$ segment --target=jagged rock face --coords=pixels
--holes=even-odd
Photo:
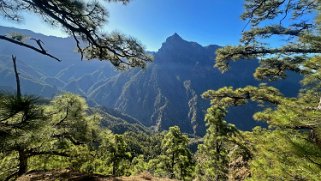
[[[64,62],[56,62],[38,54],[13,45],[6,42],[0,41],[0,89],[14,90],[15,86],[10,57],[13,52],[18,57],[18,68],[21,72],[22,80],[22,90],[26,93],[50,97],[62,91],[74,92],[83,96],[93,105],[101,105],[127,114],[137,119],[145,125],[152,126],[157,130],[165,129],[173,125],[179,125],[184,132],[202,135],[205,131],[204,116],[210,102],[201,98],[201,94],[208,89],[217,89],[224,86],[242,87],[248,85],[258,85],[252,75],[258,64],[256,60],[235,62],[231,64],[231,70],[224,74],[213,68],[216,50],[220,46],[212,45],[204,47],[194,42],[185,41],[177,33],[166,39],[162,46],[154,55],[154,62],[149,64],[146,69],[133,69],[126,71],[118,72],[107,62],[94,62],[80,61],[80,57],[74,51],[75,45],[72,39],[66,38],[49,37],[23,30],[0,27],[0,33],[5,34],[9,31],[16,31],[42,40],[50,52],[61,58]],[[227,117],[228,121],[234,123],[241,129],[247,130],[258,124],[252,121],[252,114],[256,109],[252,103],[249,107],[232,108]],[[292,74],[289,79],[275,84],[284,91],[285,95],[292,96],[296,94],[299,87],[298,82],[300,77]]]

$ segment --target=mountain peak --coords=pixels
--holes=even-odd
[[[179,36],[176,32],[170,37],[180,38],[181,40],[180,34]]]
[[[182,36],[180,36],[176,33],[172,34],[174,35],[169,36],[166,40],[166,42],[171,41],[176,41],[174,42],[178,41],[180,41],[184,40],[180,37]]]
[[[159,52],[176,52],[177,54],[177,51],[185,51],[190,52],[188,51],[193,51],[196,49],[200,50],[200,49],[204,48],[202,46],[195,42],[184,40],[181,36],[176,33],[174,33],[174,34],[168,37],[165,42],[164,42],[159,50]]]

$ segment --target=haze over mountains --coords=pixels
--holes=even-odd
[[[173,125],[179,125],[184,132],[200,134],[204,134],[204,114],[209,105],[208,101],[202,99],[200,95],[208,89],[217,89],[224,86],[242,87],[248,85],[258,85],[252,75],[258,64],[257,60],[235,62],[231,66],[231,70],[223,75],[217,69],[213,68],[214,63],[215,51],[220,46],[212,45],[204,47],[196,43],[184,40],[177,34],[168,37],[159,50],[153,53],[154,57],[154,62],[148,65],[146,69],[133,69],[121,72],[114,69],[108,62],[90,61],[81,61],[79,55],[74,51],[75,44],[72,38],[60,38],[38,34],[25,30],[0,27],[0,34],[6,34],[10,32],[18,32],[43,41],[47,50],[64,61],[58,62],[21,47],[0,40],[0,89],[12,91],[15,87],[11,58],[12,53],[17,56],[19,72],[22,78],[22,88],[24,93],[37,95],[45,97],[51,97],[61,92],[67,91],[79,94],[87,98],[91,105],[102,106],[122,112],[135,118],[145,125],[153,127],[157,130],[165,129]],[[241,129],[249,129],[258,123],[251,121],[251,115],[257,109],[254,104],[246,107],[233,108],[227,119],[235,124]],[[300,76],[292,74],[288,79],[275,83],[286,96],[296,96],[299,86],[297,83]]]

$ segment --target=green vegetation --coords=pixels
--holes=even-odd
[[[204,143],[198,146],[197,163],[197,167],[196,171],[198,180],[209,180],[213,179],[218,180],[226,180],[228,175],[228,167],[229,159],[228,157],[230,144],[234,143],[233,137],[238,133],[237,129],[232,125],[226,122],[224,119],[226,115],[226,110],[220,107],[212,106],[208,111],[205,120],[207,124],[207,131],[204,137]]]
[[[160,161],[159,159],[161,169],[166,173],[170,175],[170,178],[175,178],[184,180],[190,178],[193,170],[192,156],[188,148],[188,138],[186,135],[182,134],[179,128],[180,127],[175,126],[170,128],[163,138],[161,146],[162,152],[160,156]]]
[[[192,140],[176,126],[170,127],[168,131],[154,133],[136,122],[134,126],[126,126],[115,129],[115,124],[109,124],[107,119],[114,119],[97,109],[90,109],[84,98],[69,93],[58,95],[48,102],[32,96],[21,96],[19,78],[15,65],[17,85],[17,95],[1,93],[0,98],[0,180],[12,180],[32,170],[71,169],[82,173],[118,176],[139,174],[146,171],[156,176],[185,180],[317,180],[321,177],[321,86],[321,32],[320,0],[279,1],[271,0],[245,0],[245,12],[241,18],[249,21],[250,30],[244,32],[240,46],[228,46],[217,51],[216,66],[223,71],[228,71],[229,61],[244,58],[251,59],[261,57],[260,64],[253,76],[263,83],[258,86],[247,86],[243,88],[224,87],[218,90],[209,90],[202,95],[211,101],[211,106],[207,111],[205,119],[207,128],[206,133],[198,147],[197,152],[193,154],[189,148]],[[224,120],[230,107],[243,105],[255,101],[263,110],[255,114],[254,119],[268,123],[268,128],[255,127],[252,131],[243,132]],[[266,82],[285,78],[289,70],[303,75],[302,88],[297,97],[286,97],[277,89]],[[290,38],[290,41],[280,47],[272,47],[262,41],[273,37],[278,36]],[[319,13],[317,19],[302,21],[307,13]],[[72,4],[59,4],[66,8],[78,8],[70,1],[65,1]],[[54,1],[46,8],[55,8],[60,1]],[[95,47],[85,49],[91,52],[92,56],[97,55]],[[286,19],[290,22],[285,25],[281,22]],[[93,35],[84,34],[86,40]],[[83,25],[73,24],[87,28],[87,24]],[[45,9],[51,12],[55,9]]]
[[[222,107],[240,106],[251,101],[257,102],[264,110],[253,115],[254,119],[268,123],[268,128],[256,128],[251,132],[242,133],[252,156],[248,161],[251,175],[247,180],[319,180],[321,169],[320,151],[321,146],[320,139],[321,94],[320,89],[320,55],[321,50],[320,41],[320,1],[280,1],[246,0],[245,5],[245,13],[241,16],[251,26],[250,30],[244,32],[239,46],[228,46],[217,51],[216,66],[222,71],[227,71],[230,60],[260,58],[260,64],[253,76],[263,83],[257,87],[251,86],[235,89],[228,87],[208,91],[203,95],[211,100],[211,104]],[[274,86],[268,86],[266,82],[285,78],[290,71],[298,73],[304,76],[301,90],[297,97],[285,97]],[[288,39],[277,47],[268,43],[274,38]],[[319,14],[315,20],[311,18],[315,14]],[[306,20],[308,13],[311,19]]]

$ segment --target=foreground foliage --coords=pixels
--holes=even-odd
[[[267,129],[257,128],[250,132],[242,133],[247,141],[247,147],[253,156],[248,162],[251,173],[247,180],[316,180],[320,179],[321,163],[320,156],[321,146],[320,142],[321,128],[320,122],[321,114],[320,65],[321,41],[320,6],[321,2],[317,0],[280,1],[268,0],[246,0],[245,5],[245,11],[241,18],[248,21],[249,30],[244,31],[240,44],[236,46],[228,46],[218,50],[215,66],[224,72],[228,70],[231,60],[252,59],[259,58],[260,65],[256,70],[254,77],[263,83],[258,86],[251,86],[235,89],[231,87],[225,87],[218,90],[209,90],[203,96],[211,100],[211,104],[221,107],[228,107],[244,105],[250,102],[255,102],[262,107],[263,111],[255,114],[254,119],[268,123]],[[268,82],[286,78],[290,71],[303,75],[302,87],[297,97],[285,97],[277,88],[270,86]],[[276,38],[280,41],[276,46],[273,42]]]
[[[23,96],[19,98],[17,96],[4,94],[0,96],[1,106],[1,125],[0,180],[10,180],[22,175],[32,170],[40,170],[69,169],[78,171],[82,173],[107,175],[120,176],[125,175],[138,174],[148,170],[156,175],[167,177],[183,179],[191,179],[191,175],[193,171],[192,155],[188,148],[188,137],[179,131],[178,127],[172,127],[168,133],[154,134],[149,133],[128,131],[123,134],[117,134],[113,133],[107,128],[100,127],[104,118],[98,113],[92,112],[88,107],[86,101],[82,97],[68,93],[54,97],[51,101],[42,101],[38,98]]]

